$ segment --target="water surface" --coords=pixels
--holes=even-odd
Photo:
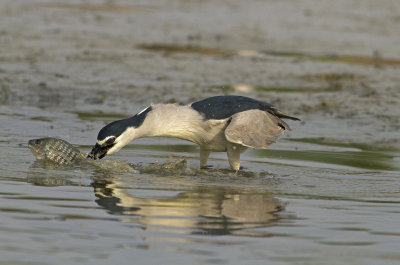
[[[1,158],[0,195],[0,260],[2,264],[125,264],[129,260],[140,260],[142,264],[369,264],[398,264],[400,260],[399,248],[400,193],[399,149],[385,148],[341,142],[334,139],[293,138],[284,140],[267,150],[249,150],[243,156],[243,170],[237,174],[230,171],[224,153],[214,153],[209,163],[211,168],[198,170],[198,147],[187,142],[171,139],[152,139],[138,140],[111,158],[131,164],[141,173],[127,173],[120,170],[102,170],[96,167],[56,167],[35,161],[27,146],[27,140],[40,136],[43,129],[47,127],[49,132],[76,144],[85,152],[89,151],[91,138],[81,125],[96,123],[80,113],[54,112],[50,115],[44,110],[31,107],[8,107],[0,107],[0,119],[10,125],[0,136]]]

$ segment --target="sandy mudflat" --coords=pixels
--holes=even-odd
[[[332,138],[342,141],[387,145],[398,144],[400,125],[400,2],[395,0],[331,1],[304,0],[298,1],[141,1],[60,1],[32,0],[28,1],[2,0],[0,7],[0,103],[6,105],[39,106],[44,108],[78,112],[133,114],[150,103],[167,102],[186,103],[212,95],[225,94],[240,94],[271,102],[284,111],[299,116],[304,122],[293,125],[292,138]]]

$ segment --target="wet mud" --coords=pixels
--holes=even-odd
[[[258,20],[244,18],[247,13],[257,17],[259,3],[251,3],[240,11],[235,8],[237,4],[227,5],[192,1],[181,6],[193,20],[182,17],[169,22],[167,17],[173,15],[176,9],[166,3],[149,2],[138,6],[123,2],[117,3],[106,3],[95,1],[86,4],[74,3],[6,1],[0,11],[2,15],[1,37],[3,50],[8,52],[1,54],[0,88],[1,92],[0,102],[7,105],[26,105],[68,110],[78,114],[83,112],[102,113],[102,117],[112,120],[111,113],[129,116],[150,103],[169,102],[186,103],[216,94],[239,94],[258,98],[272,103],[281,109],[302,117],[304,121],[296,135],[304,137],[310,129],[316,133],[312,137],[323,136],[356,142],[393,145],[398,143],[400,96],[398,82],[399,51],[396,42],[398,35],[394,29],[382,26],[390,21],[383,21],[378,13],[368,13],[361,22],[356,20],[357,15],[341,13],[344,3],[336,4],[330,8],[341,14],[347,22],[347,29],[340,34],[341,22],[326,14],[325,3],[319,3],[311,8],[304,4],[303,11],[296,15],[298,25],[290,24],[294,17],[284,23],[286,16],[279,18],[271,24],[267,14],[279,7],[281,13],[290,12],[296,3],[267,4],[266,13]],[[310,24],[308,38],[303,39],[294,33],[301,32],[301,26],[311,21],[318,21],[324,17],[336,29],[330,33],[339,37],[321,45],[324,39],[320,32],[327,24]],[[238,15],[230,28],[224,28],[224,23],[215,24],[212,29],[205,29],[205,22],[195,26],[197,19],[201,19],[203,12],[210,12],[211,22],[218,19],[211,14],[218,14],[221,20],[231,12]],[[364,40],[356,29],[369,27],[365,34],[370,38]],[[341,36],[348,31],[355,33],[343,43]],[[384,41],[379,32],[379,22],[385,31]],[[343,126],[352,128],[350,135],[343,132]],[[157,23],[148,19],[153,16],[160,17]],[[369,10],[363,4],[360,10]],[[292,38],[290,42],[283,41],[287,38]],[[19,14],[22,19],[14,20]]]

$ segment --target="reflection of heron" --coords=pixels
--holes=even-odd
[[[124,189],[119,187],[127,186],[122,182],[114,181],[107,179],[97,179],[92,183],[97,198],[96,202],[113,214],[118,214],[126,216],[122,221],[142,224],[148,226],[168,228],[189,229],[191,233],[212,234],[233,234],[244,228],[264,227],[269,225],[278,219],[277,213],[283,208],[279,200],[266,194],[252,194],[217,188],[211,188],[207,190],[204,187],[192,192],[181,193],[172,197],[158,198],[144,198],[136,197],[130,194]]]
[[[96,202],[111,214],[122,215],[121,221],[135,223],[154,228],[188,230],[192,233],[211,234],[246,234],[250,232],[242,230],[246,228],[265,227],[278,220],[278,213],[283,208],[279,200],[268,194],[252,194],[226,188],[204,187],[195,188],[190,192],[186,192],[167,197],[160,197],[158,191],[153,191],[154,197],[141,197],[130,194],[124,187],[129,186],[121,180],[126,174],[111,173],[111,171],[95,170],[91,169],[94,180],[91,185],[97,198]],[[72,167],[63,168],[59,165],[45,161],[36,161],[32,165],[27,177],[28,182],[44,186],[80,186],[85,185],[68,179],[75,176],[80,171],[66,170]],[[140,190],[130,189],[133,193]],[[164,175],[162,179],[169,178]],[[173,180],[166,180],[172,183]],[[219,175],[223,173],[218,171]]]
[[[256,148],[264,148],[276,142],[283,134],[285,130],[291,129],[282,119],[300,120],[280,111],[267,103],[241,96],[217,96],[198,101],[189,105],[165,104],[160,104],[149,106],[131,118],[115,121],[102,128],[98,134],[97,141],[88,157],[96,159],[116,152],[135,139],[145,137],[174,137],[194,142],[200,146],[200,167],[206,166],[210,152],[227,152],[229,162],[232,169],[238,171],[240,167],[240,154],[249,147]]]

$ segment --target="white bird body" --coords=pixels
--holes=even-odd
[[[248,147],[259,148],[265,148],[277,140],[290,127],[277,116],[299,120],[287,115],[267,104],[248,98],[236,96],[222,96],[207,99],[187,105],[169,104],[158,104],[148,107],[131,118],[111,123],[100,131],[96,145],[89,156],[93,155],[93,159],[100,152],[99,158],[116,152],[133,140],[144,137],[172,137],[190,141],[200,145],[200,167],[206,166],[210,152],[227,152],[231,168],[236,171],[240,169],[240,153],[244,152]],[[225,104],[228,107],[238,107],[240,111],[224,109]],[[221,110],[226,113],[218,113],[214,110]],[[216,106],[215,103],[221,103],[221,106]],[[265,104],[260,106],[254,104]]]
[[[210,126],[207,126],[200,114],[188,106],[186,105],[183,106],[175,104],[158,104],[152,106],[152,110],[141,126],[140,131],[143,127],[143,135],[154,137],[174,137],[190,141],[201,145],[208,141],[205,137],[209,136]]]

